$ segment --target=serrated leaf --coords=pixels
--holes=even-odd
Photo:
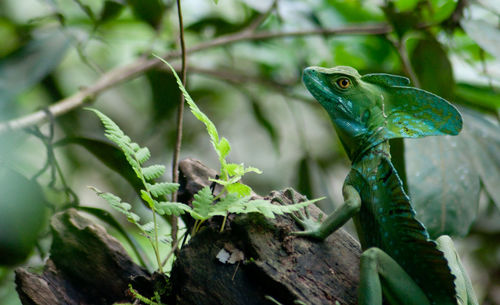
[[[141,198],[146,202],[147,202],[149,207],[152,208],[155,206],[155,200],[151,197],[149,193],[144,190],[141,190]]]
[[[93,190],[93,191],[97,193],[97,195],[105,200],[114,208],[122,213],[127,214],[130,209],[131,209],[131,205],[125,202],[122,202],[121,198],[111,193],[103,192],[102,193],[99,189],[92,187],[89,188]]]
[[[214,197],[209,186],[206,186],[199,191],[199,192],[194,195],[194,199],[192,203],[193,205],[193,209],[194,215],[192,214],[193,218],[201,220],[209,219],[209,214],[211,210],[211,206],[214,200]]]
[[[165,166],[161,165],[154,165],[143,168],[142,169],[142,175],[143,173],[145,179],[148,180],[152,180],[158,178],[164,174],[165,170]]]
[[[158,211],[162,215],[166,214],[167,215],[172,215],[179,216],[185,213],[186,212],[191,213],[193,210],[187,205],[182,203],[176,202],[160,202],[155,205],[155,210]]]
[[[223,186],[226,186],[235,183],[241,179],[241,177],[239,176],[234,176],[228,180],[216,179],[209,178],[209,181],[218,183],[219,184]]]
[[[140,216],[132,212],[129,212],[127,215],[127,220],[130,222],[135,224],[139,226],[139,223],[138,223],[140,219]]]
[[[290,205],[279,205],[271,203],[269,200],[253,200],[247,203],[249,207],[248,210],[252,209],[256,209],[260,213],[269,218],[274,218],[275,215],[282,215],[286,213],[291,213],[299,210],[311,204],[320,200],[324,199],[325,197],[319,198],[298,203]]]
[[[148,184],[148,186],[149,190],[153,196],[158,197],[164,195],[170,194],[178,190],[179,186],[180,185],[176,183],[160,182],[162,183]]]
[[[226,216],[230,209],[237,212],[232,213],[242,213],[244,210],[244,203],[249,201],[251,197],[245,197],[243,198],[234,193],[229,193],[224,197],[219,200],[214,206],[213,204],[209,215],[210,217],[215,216]]]
[[[97,195],[107,201],[111,206],[111,207],[125,215],[126,215],[128,221],[133,223],[139,226],[138,222],[140,218],[136,213],[130,212],[131,206],[129,203],[123,202],[122,201],[119,197],[111,193],[106,193],[102,192],[96,188],[92,187],[89,188],[93,190],[97,193]]]
[[[242,213],[250,213],[254,212],[262,214],[268,218],[273,218],[277,215],[281,215],[297,211],[317,201],[324,199],[325,198],[320,198],[306,201],[295,204],[289,205],[279,205],[271,203],[271,201],[262,199],[254,200],[250,200],[249,201],[250,197],[244,197],[233,203],[228,208],[228,212],[237,214]]]
[[[220,159],[225,159],[229,153],[231,149],[230,145],[227,139],[223,137],[222,138],[218,144],[216,145],[217,153],[218,154]]]
[[[122,143],[127,141],[130,142],[130,138],[126,137],[125,135],[118,125],[112,120],[107,116],[98,110],[93,108],[84,108],[87,110],[94,112],[98,117],[101,121],[105,128],[107,134],[114,136],[113,139],[109,139],[119,145]],[[121,141],[119,140],[122,139]]]
[[[139,163],[140,164],[142,164],[148,160],[150,160],[149,159],[151,155],[149,149],[146,147],[142,147],[144,148],[139,148],[135,153],[135,157]]]
[[[241,197],[247,196],[251,194],[252,190],[250,187],[242,183],[238,182],[232,184],[230,184],[226,186],[227,191],[230,193],[235,193],[239,195]]]
[[[167,65],[171,70],[173,74],[176,79],[178,85],[185,98],[185,99],[188,104],[193,115],[200,121],[205,124],[206,128],[211,140],[212,145],[217,152],[219,151],[217,147],[220,141],[218,133],[216,128],[212,121],[201,111],[189,94],[182,83],[174,68],[166,61],[160,57],[153,54],[153,55]]]
[[[239,173],[244,172],[244,168],[243,164],[229,163],[227,163],[225,169],[227,173],[231,176],[239,175],[236,173]]]
[[[149,233],[153,232],[154,228],[154,224],[153,222],[149,222],[143,225],[140,225],[141,229],[146,232]]]
[[[257,173],[258,174],[262,174],[262,171],[259,169],[255,167],[247,167],[246,169],[245,167],[244,174],[251,172]]]

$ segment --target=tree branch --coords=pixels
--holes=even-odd
[[[139,58],[131,63],[111,70],[103,75],[92,85],[79,91],[71,96],[61,100],[48,107],[48,111],[55,117],[62,115],[76,108],[81,106],[86,102],[94,99],[103,92],[123,82],[138,76],[160,64],[160,60],[155,58],[151,59]],[[219,37],[207,42],[201,43],[193,47],[186,50],[187,54],[194,53],[203,50],[242,41],[275,39],[280,38],[319,35],[325,35],[329,36],[340,35],[371,35],[386,34],[392,32],[392,28],[387,23],[378,23],[380,24],[357,25],[339,28],[321,29],[316,29],[285,32],[251,32],[245,31]],[[46,111],[41,110],[15,119],[0,123],[0,134],[6,133],[7,131],[20,129],[44,122],[48,119]],[[181,52],[176,50],[167,53],[162,56],[165,60],[170,60],[181,57]]]

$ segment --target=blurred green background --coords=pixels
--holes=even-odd
[[[444,97],[458,106],[464,117],[464,129],[460,136],[392,142],[394,160],[408,187],[419,217],[427,226],[432,235],[453,234],[482,304],[500,304],[500,81],[500,2],[493,0],[280,0],[275,2],[268,0],[182,0],[186,42],[188,49],[220,38],[248,37],[232,44],[224,38],[222,43],[188,54],[188,90],[201,109],[214,121],[220,131],[232,144],[230,161],[255,166],[263,170],[263,175],[248,175],[245,181],[261,194],[291,186],[310,197],[328,196],[321,207],[328,212],[342,202],[341,187],[350,166],[326,114],[305,90],[300,81],[302,68],[312,65],[326,66],[349,65],[364,73],[382,72],[409,76],[413,84]],[[107,72],[157,54],[179,50],[179,30],[175,2],[167,0],[1,0],[0,5],[0,126],[6,122],[45,108],[86,88],[91,88]],[[82,206],[110,210],[87,186],[91,185],[118,194],[147,218],[147,213],[120,167],[96,117],[79,107],[38,126],[0,133],[0,304],[20,304],[15,291],[13,270],[20,265],[40,270],[50,245],[48,222],[51,214],[72,206]],[[172,75],[164,67],[150,69],[86,101],[108,115],[135,141],[151,149],[153,162],[170,166],[175,140],[179,91]],[[218,163],[202,125],[186,111],[184,124],[181,158],[194,157],[215,168]],[[348,30],[338,35],[328,29]],[[177,67],[181,66],[178,58],[170,61]],[[132,228],[127,227],[131,235],[138,235]],[[282,33],[274,38],[268,33]]]

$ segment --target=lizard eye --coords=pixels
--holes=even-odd
[[[347,89],[351,84],[350,80],[347,78],[341,78],[336,81],[336,82],[338,86],[342,89]]]

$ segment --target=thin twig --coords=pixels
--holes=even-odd
[[[57,117],[83,105],[87,101],[91,100],[103,92],[123,82],[136,77],[153,68],[160,64],[160,60],[155,58],[149,59],[139,58],[131,63],[111,70],[103,75],[92,85],[74,94],[51,105],[49,109],[53,116]],[[381,23],[380,24],[360,25],[339,28],[323,29],[315,29],[298,31],[282,32],[240,32],[219,37],[207,42],[201,43],[185,51],[188,54],[207,49],[242,41],[275,39],[277,38],[322,35],[332,36],[335,35],[373,35],[390,33],[392,29],[387,23]],[[47,121],[47,114],[43,111],[38,111],[18,118],[13,119],[0,124],[0,134],[4,133],[10,130],[17,130]],[[181,56],[180,51],[172,51],[161,56],[166,60],[171,60]]]
[[[411,65],[411,63],[408,57],[405,41],[403,39],[399,40],[388,38],[388,40],[392,43],[396,50],[400,58],[403,68],[404,72],[410,79],[415,87],[420,88],[420,83],[418,78]]]
[[[182,136],[184,104],[185,102],[183,94],[180,94],[180,98],[178,107],[177,118],[177,124],[176,143],[173,155],[172,168],[172,183],[178,183],[179,179],[178,169],[179,157],[181,148],[182,140]],[[181,67],[181,77],[184,88],[185,86],[186,88],[187,60],[185,42],[184,37],[184,33],[182,9],[180,1],[181,0],[177,0],[178,15],[179,29],[179,34],[181,49],[182,66]],[[178,221],[178,217],[173,214],[171,218],[171,222],[172,244],[177,245]],[[173,192],[172,197],[172,202],[177,202],[177,192]]]

